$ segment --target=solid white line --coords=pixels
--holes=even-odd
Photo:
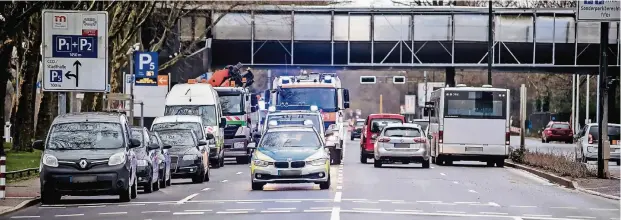
[[[585,216],[565,216],[568,218],[577,218],[586,219],[584,218],[589,219],[595,219],[595,217]]]
[[[422,212],[422,210],[414,210],[400,209],[396,209],[393,211],[400,212]]]
[[[205,188],[200,191],[207,191],[211,189],[209,188]]]
[[[332,210],[330,220],[340,220],[340,207],[333,207]],[[340,193],[339,191],[338,193]]]
[[[142,211],[141,213],[145,214],[150,213],[168,213],[171,211]]]
[[[204,214],[204,212],[174,212],[173,215],[199,215]]]
[[[119,207],[134,206],[143,206],[146,204],[122,204],[117,206],[119,206]]]
[[[448,213],[459,214],[463,214],[466,212],[456,211],[437,211],[435,212],[444,213]]]
[[[298,200],[294,200],[292,201],[276,201],[274,202],[281,203],[298,203],[303,202]]]
[[[467,190],[471,193],[478,193],[474,190]]]
[[[523,219],[517,216],[495,215],[468,214],[457,214],[447,213],[443,213],[413,212],[403,212],[381,211],[380,212],[374,211],[369,211],[347,210],[340,210],[341,212],[348,213],[361,213],[384,214],[403,214],[407,215],[426,216],[439,216],[462,217],[501,217],[505,218],[510,217],[516,220],[520,220]],[[566,218],[560,218],[544,217],[540,217],[542,218],[538,218],[538,220],[569,220]]]
[[[303,210],[303,212],[330,212],[333,210],[325,209],[323,210]]]
[[[264,210],[259,212],[263,213],[287,213],[292,211],[290,210]]]
[[[261,203],[263,202],[235,202],[238,204],[254,204]]]
[[[55,217],[73,217],[78,216],[82,216],[85,214],[66,214],[64,215],[55,215]]]
[[[235,202],[265,202],[286,201],[328,201],[330,202],[334,200],[332,199],[307,199],[299,198],[297,199],[256,199],[252,200],[246,199],[247,200],[242,199],[234,200],[198,200],[186,201],[189,203],[214,203]],[[177,201],[172,201],[175,202]]]
[[[335,193],[334,202],[341,202],[342,198],[342,192],[337,192]]]
[[[38,218],[41,216],[14,216],[10,218],[15,219],[30,218]]]
[[[224,183],[229,181],[228,180],[223,180],[220,182]]]
[[[99,205],[95,206],[78,206],[78,208],[92,208],[107,207],[104,205]]]
[[[220,212],[216,212],[216,214],[246,214],[249,212],[245,211],[223,211],[225,212],[221,211]]]
[[[497,215],[508,215],[508,213],[494,212],[478,212],[481,214]]]
[[[256,209],[226,209],[226,211],[253,211]]]
[[[195,193],[193,194],[192,194],[186,197],[181,200],[178,201],[177,204],[182,204],[190,200],[198,195],[199,195],[199,193]]]
[[[549,207],[552,209],[578,209],[575,207]]]
[[[532,214],[523,214],[523,216],[532,217],[550,217],[553,215],[548,215]]]
[[[184,210],[184,212],[210,212],[214,210],[212,210]]]
[[[352,208],[355,210],[371,211],[381,211],[381,209],[367,208]]]
[[[612,209],[598,208],[590,208],[590,210],[603,211],[619,211],[619,209]]]
[[[235,174],[239,175],[243,173],[244,172],[238,172]]]
[[[43,209],[61,209],[68,208],[63,206],[55,207],[45,207],[41,206],[38,208]],[[96,205],[95,207],[97,207]],[[102,205],[101,207],[103,207]]]
[[[422,203],[440,203],[443,201],[417,201],[415,202]]]
[[[298,208],[268,208],[268,210],[295,210]]]
[[[440,175],[445,176],[447,174],[441,173],[440,174]]]
[[[98,213],[101,215],[114,215],[127,214],[127,212],[109,212],[105,213]]]

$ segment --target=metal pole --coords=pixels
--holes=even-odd
[[[489,8],[488,13],[489,18],[488,19],[488,84],[492,86],[492,73],[493,53],[493,24],[493,9],[492,0],[488,1]]]
[[[580,115],[580,83],[581,75],[579,74],[577,74],[576,87],[576,108],[575,120],[574,128],[579,128],[580,126],[580,121],[579,123]]]
[[[572,100],[571,119],[570,125],[571,124],[572,126],[572,130],[574,134],[576,132],[575,127],[575,121],[576,97],[576,75],[574,74],[572,74],[572,96],[571,94]]]
[[[140,102],[140,112],[141,110],[140,119],[140,126],[143,127],[144,127],[144,103],[142,102]]]
[[[526,132],[525,126],[527,102],[526,103],[527,97],[527,89],[525,85],[526,84],[522,84],[520,88],[520,149],[523,150],[525,149],[525,130]]]
[[[134,74],[134,66],[133,62],[135,51],[132,49],[129,60],[130,68],[129,70],[131,78],[132,79],[130,85],[130,101],[129,105],[130,109],[129,116],[129,121],[130,125],[134,125],[134,87],[136,79]]]
[[[607,61],[607,55],[609,28],[609,22],[601,22],[600,28],[600,66],[599,71],[600,79],[598,87],[601,87],[601,92],[598,98],[600,100],[601,104],[599,111],[602,119],[598,121],[598,165],[597,163],[598,171],[598,178],[609,178],[608,161],[609,163],[610,153],[608,135],[608,105],[607,70],[608,66]]]
[[[383,108],[382,110],[383,104],[383,96],[384,95],[380,94],[379,103],[379,113],[383,113]]]
[[[600,98],[599,100],[600,92],[600,88],[599,83],[601,79],[599,74],[599,72],[597,76],[596,91],[596,118],[595,122],[598,123],[600,120],[600,111],[599,113],[600,105]]]
[[[586,82],[586,101],[585,118],[585,126],[588,122],[589,124],[590,112],[590,75],[587,75]]]
[[[66,93],[64,92],[59,92],[58,97],[58,115],[61,115],[66,114]]]

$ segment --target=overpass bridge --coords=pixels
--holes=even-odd
[[[210,34],[213,38],[212,47],[212,66],[223,66],[240,62],[248,66],[257,67],[288,66],[294,67],[381,68],[487,68],[488,9],[469,7],[400,7],[362,8],[319,6],[255,6],[251,8],[237,8],[227,13],[215,10],[211,11],[212,18],[222,17]],[[493,68],[497,70],[516,69],[533,69],[556,72],[596,74],[599,62],[599,22],[575,22],[576,9],[524,9],[498,8],[493,11],[494,35]],[[610,24],[608,53],[611,70],[618,72],[620,63],[619,52],[619,21]]]

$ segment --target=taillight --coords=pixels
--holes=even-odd
[[[439,143],[443,143],[443,132],[441,129],[438,133],[438,141]]]
[[[506,142],[506,145],[510,145],[510,132],[506,132],[505,138]]]
[[[426,138],[418,137],[420,138],[414,138],[414,142],[417,143],[426,143]]]
[[[589,133],[588,140],[589,144],[593,144],[593,136],[590,134]]]
[[[390,140],[390,138],[382,138],[378,139],[378,142],[389,142]]]

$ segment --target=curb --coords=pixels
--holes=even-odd
[[[580,187],[578,183],[569,179],[562,177],[533,168],[508,161],[505,161],[505,165],[509,167],[520,169],[531,173],[548,180],[554,183],[585,193],[609,199],[616,200],[621,200],[621,198],[616,196],[609,195],[586,189]],[[614,179],[619,179],[618,177]]]
[[[16,206],[12,208],[5,211],[0,212],[0,216],[6,215],[24,208],[32,206],[39,203],[40,201],[40,197],[37,198],[28,200],[26,200],[22,202]]]

